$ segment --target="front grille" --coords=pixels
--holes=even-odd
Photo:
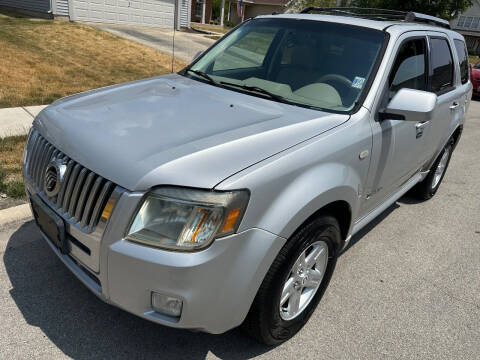
[[[27,146],[26,174],[39,195],[66,220],[78,227],[81,231],[89,233],[94,231],[104,207],[114,188],[115,184],[94,173],[71,159],[53,146],[35,130],[32,130]],[[60,159],[66,166],[65,174],[58,193],[54,196],[48,196],[44,190],[46,167],[53,159]]]

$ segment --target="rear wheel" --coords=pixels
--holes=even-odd
[[[291,237],[278,254],[267,274],[258,292],[247,317],[242,327],[249,334],[262,343],[270,345],[278,344],[287,340],[297,333],[309,319],[327,287],[335,266],[339,245],[341,241],[340,230],[337,220],[330,216],[321,216],[305,225]]]
[[[439,155],[436,160],[433,164],[426,178],[420,183],[415,187],[415,193],[419,198],[423,200],[427,200],[434,196],[438,189],[442,181],[448,167],[449,163],[453,150],[453,140],[450,140]]]

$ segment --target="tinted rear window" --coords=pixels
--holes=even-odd
[[[431,64],[432,68],[431,81],[431,90],[436,93],[442,92],[453,86],[453,77],[454,71],[452,55],[447,40],[438,38],[430,38],[431,46]]]
[[[469,70],[468,63],[467,52],[465,44],[462,40],[455,39],[454,41],[459,61],[461,80],[462,84],[464,84],[468,82],[469,76]]]

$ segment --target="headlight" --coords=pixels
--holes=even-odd
[[[163,187],[152,191],[146,196],[131,225],[125,239],[155,247],[184,251],[192,251],[207,247],[214,239],[232,234],[237,230],[248,203],[249,194],[246,190],[222,192],[170,187]]]

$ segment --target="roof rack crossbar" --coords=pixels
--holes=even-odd
[[[314,6],[303,9],[300,13],[305,14],[316,12],[331,15],[339,15],[363,18],[377,20],[391,20],[409,22],[420,22],[443,27],[450,29],[450,23],[446,20],[428,15],[415,12],[408,12],[395,10],[371,8],[347,7],[333,7],[329,8],[321,7],[312,7]]]

